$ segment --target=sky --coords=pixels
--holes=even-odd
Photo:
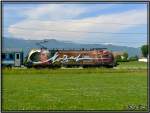
[[[137,4],[133,3],[125,4],[99,3],[95,4],[51,4],[30,4],[5,3],[3,6],[3,35],[4,37],[24,39],[27,40],[37,40],[50,39],[54,39],[62,41],[71,41],[76,43],[97,44],[110,44],[124,46],[135,47],[139,47],[142,45],[147,43],[147,4]]]

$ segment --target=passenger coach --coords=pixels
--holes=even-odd
[[[20,49],[5,49],[3,50],[2,51],[2,56],[1,54],[2,58],[2,67],[13,67],[11,66],[20,67],[22,64],[23,66],[23,51]]]

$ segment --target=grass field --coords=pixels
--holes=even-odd
[[[96,68],[82,69],[54,69],[56,70],[48,69],[39,70],[31,69],[5,69],[2,71],[3,75],[3,80],[2,78],[3,83],[2,88],[3,93],[2,98],[2,109],[5,110],[132,110],[146,110],[147,102],[147,74],[146,63],[132,62],[128,62],[126,63],[122,63],[115,69]],[[132,69],[121,69],[124,67],[129,67]],[[131,68],[136,66],[137,68]],[[138,106],[142,106],[142,109],[140,107]],[[144,68],[140,67],[146,67]]]
[[[125,69],[125,68],[130,69],[146,69],[147,67],[147,63],[143,62],[139,62],[134,61],[130,62],[120,62],[118,66],[117,67]]]

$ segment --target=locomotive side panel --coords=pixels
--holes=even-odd
[[[86,65],[93,65],[98,63],[97,60],[97,55],[96,51],[61,51],[59,52],[59,56],[58,58],[62,59],[62,63],[68,65],[81,65],[79,66]]]
[[[99,66],[104,65],[113,66],[114,64],[114,59],[112,53],[108,51],[104,50],[85,50],[87,51],[81,50],[61,50],[57,51],[51,50],[33,50],[29,53],[27,62],[32,66],[57,66],[55,65],[64,66],[87,66],[85,65],[92,66]]]

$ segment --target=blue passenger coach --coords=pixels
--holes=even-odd
[[[2,66],[5,67],[5,66],[8,67],[13,67],[11,66],[20,67],[22,64],[23,66],[23,51],[20,49],[5,49],[3,50],[2,51]]]

